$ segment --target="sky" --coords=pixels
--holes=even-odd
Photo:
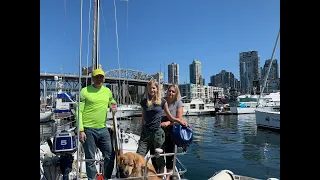
[[[189,66],[195,58],[202,63],[202,75],[208,85],[211,76],[217,74],[224,70],[232,72],[239,81],[239,53],[254,50],[258,51],[260,58],[260,66],[264,65],[265,60],[270,60],[280,26],[280,0],[169,0],[115,0],[117,24],[115,18],[114,0],[101,0],[100,17],[100,32],[99,36],[100,52],[99,61],[105,71],[121,68],[134,69],[151,75],[161,71],[165,75],[165,79],[167,83],[167,65],[174,62],[179,64],[180,74],[179,81],[189,83]],[[40,72],[66,73],[79,74],[79,67],[91,66],[93,17],[93,0],[91,0],[91,14],[89,13],[90,7],[90,0],[83,0],[82,43],[82,57],[80,65],[80,22],[81,10],[80,1],[66,0],[40,0]],[[280,70],[280,37],[274,57],[278,62]],[[116,33],[118,37],[119,57],[118,54]],[[89,14],[91,16],[89,26]]]

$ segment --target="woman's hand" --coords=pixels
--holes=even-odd
[[[179,123],[183,126],[187,127],[188,126],[188,122],[184,121],[182,121]]]
[[[170,125],[171,122],[169,121],[165,121],[167,122],[162,122],[160,125],[163,127],[168,127],[166,126]]]

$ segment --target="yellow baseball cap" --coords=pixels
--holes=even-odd
[[[101,75],[105,76],[105,74],[103,70],[99,69],[95,69],[92,74],[93,77],[97,75]]]

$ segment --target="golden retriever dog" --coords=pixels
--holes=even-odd
[[[127,177],[136,177],[143,176],[144,169],[146,164],[146,159],[145,161],[144,157],[137,153],[127,152],[123,154],[122,154],[119,159],[118,164],[123,171],[123,174]],[[152,164],[148,162],[147,167],[147,169],[148,175],[152,175],[156,174],[156,172]],[[147,178],[149,179],[147,180],[160,180],[162,179],[156,176],[152,176]],[[141,180],[143,179],[142,177]]]

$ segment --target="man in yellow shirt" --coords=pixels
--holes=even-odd
[[[100,69],[97,69],[92,72],[92,76],[93,84],[83,88],[80,93],[80,111],[78,121],[79,119],[80,141],[83,145],[85,155],[85,159],[95,159],[96,146],[98,147],[102,153],[104,158],[104,179],[110,179],[111,177],[114,165],[114,156],[112,148],[111,140],[109,132],[106,126],[107,114],[108,106],[111,106],[112,113],[116,113],[116,102],[113,98],[111,90],[103,85],[105,79],[104,77],[105,73]],[[95,162],[91,161],[86,163],[86,170],[88,179],[95,179],[97,174]]]

